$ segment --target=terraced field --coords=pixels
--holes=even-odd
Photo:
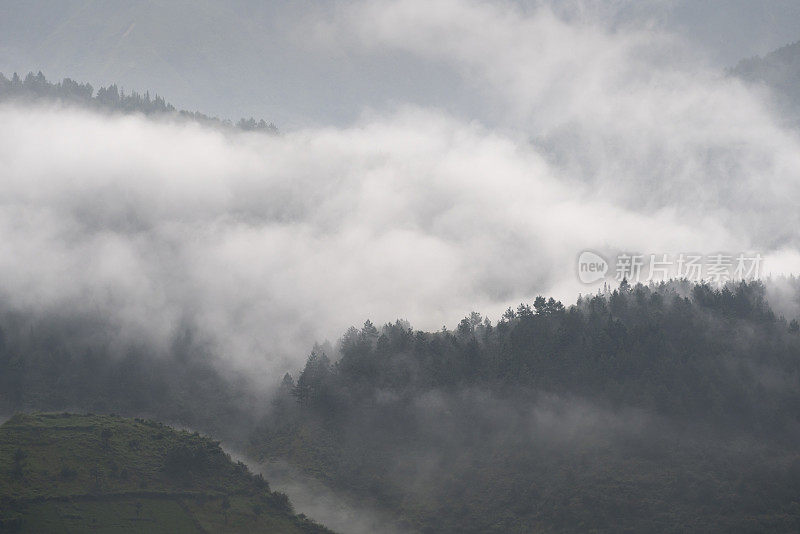
[[[272,492],[264,479],[249,472],[244,464],[233,462],[215,441],[195,433],[176,430],[156,422],[101,415],[64,414],[15,415],[0,427],[0,531],[21,532],[146,532],[160,533],[229,532],[325,533],[330,531],[295,513],[284,493]]]

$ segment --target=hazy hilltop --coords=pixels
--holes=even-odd
[[[99,85],[114,83],[142,92],[156,89],[173,97],[176,106],[231,118],[243,114],[270,117],[278,123],[337,122],[352,120],[366,106],[379,108],[396,101],[438,105],[470,114],[479,108],[480,93],[454,69],[395,50],[379,48],[354,52],[343,43],[326,41],[326,33],[352,2],[305,2],[301,4],[286,1],[152,0],[120,1],[76,0],[9,0],[0,5],[0,72],[40,70],[55,78],[71,77]],[[794,23],[800,13],[797,2],[778,1],[767,4],[729,0],[702,2],[683,0],[674,2],[618,2],[602,4],[565,2],[552,4],[563,16],[583,16],[587,11],[622,27],[662,28],[687,38],[692,46],[723,66],[754,54],[762,54],[796,37]],[[541,2],[515,2],[529,9]]]
[[[0,530],[19,532],[61,532],[80,531],[107,532],[266,532],[324,534],[330,531],[295,514],[285,494],[270,491],[268,483],[260,476],[253,476],[242,463],[234,463],[216,442],[195,433],[174,430],[154,421],[124,419],[113,416],[64,414],[15,415],[0,427],[0,499],[3,504],[0,514]]]
[[[128,90],[157,90],[173,95],[176,106],[230,118],[244,113],[274,117],[279,121],[323,113],[336,117],[338,104],[329,98],[334,85],[347,85],[351,69],[341,64],[333,70],[325,53],[318,57],[307,54],[301,42],[310,36],[296,27],[299,18],[317,10],[316,3],[306,4],[301,10],[288,2],[157,0],[120,1],[72,0],[53,2],[35,0],[31,2],[6,2],[0,9],[0,72],[40,70],[55,78],[68,77],[85,80],[97,86],[116,83]],[[353,98],[351,111],[361,104],[358,98]],[[338,100],[347,99],[345,91],[338,94]]]
[[[779,101],[779,103],[793,112],[794,117],[800,116],[800,41],[779,48],[762,57],[757,56],[741,60],[731,71],[735,75],[746,81],[764,85],[774,92]]]
[[[21,72],[26,72],[22,61],[61,75],[87,79],[94,83],[117,81],[126,88],[143,91],[157,86],[177,95],[187,107],[208,109],[211,102],[227,102],[227,106],[213,106],[215,112],[246,108],[241,98],[241,91],[227,91],[239,80],[250,83],[267,81],[247,74],[258,62],[259,43],[264,41],[250,16],[251,10],[239,9],[236,3],[211,1],[121,1],[67,0],[63,2],[9,2],[0,9],[0,31],[4,36],[0,45],[0,60],[7,71],[18,65]]]
[[[48,103],[57,103],[113,113],[138,113],[152,117],[193,120],[208,126],[225,127],[233,127],[234,123],[228,119],[222,120],[217,117],[211,117],[197,111],[178,110],[173,105],[157,94],[151,96],[148,90],[143,94],[136,91],[126,93],[115,84],[100,88],[95,92],[91,84],[83,83],[67,78],[57,83],[49,82],[40,70],[37,74],[30,72],[23,78],[16,73],[7,78],[0,71],[0,102],[10,101],[19,104]],[[262,119],[258,120],[251,117],[239,119],[235,124],[240,130],[278,133],[277,126]]]

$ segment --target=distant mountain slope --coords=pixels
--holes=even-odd
[[[741,78],[751,81],[762,81],[789,94],[793,94],[800,97],[800,87],[798,83],[800,79],[800,41],[799,41],[780,48],[762,57],[757,56],[741,60],[731,71]]]
[[[113,416],[55,414],[15,415],[0,428],[0,531],[35,532],[223,532],[326,533],[330,531],[294,513],[286,495],[271,491],[263,477],[252,475],[242,463],[233,463],[216,442],[195,433],[175,430],[151,421],[126,419]]]
[[[800,41],[778,49],[762,57],[757,56],[741,60],[730,72],[734,75],[746,81],[764,85],[774,92],[781,105],[793,111],[795,116],[800,117]]]
[[[129,113],[142,113],[148,115],[169,115],[210,125],[230,127],[234,125],[231,121],[218,119],[196,111],[179,110],[157,94],[151,96],[149,92],[142,94],[134,91],[126,93],[115,84],[95,90],[89,83],[79,83],[67,77],[57,84],[47,80],[40,70],[36,75],[30,72],[22,79],[16,72],[8,79],[0,71],[0,101],[32,101],[53,100],[72,105],[78,105],[106,111]],[[241,118],[235,125],[239,129],[251,131],[256,130],[277,134],[277,128],[273,123],[268,123],[262,119],[257,121],[252,117],[248,119]]]
[[[224,3],[211,0],[194,1],[180,0],[167,2],[154,0],[127,2],[104,2],[93,0],[66,0],[62,2],[13,2],[1,8],[0,25],[6,36],[0,46],[0,57],[6,56],[6,66],[18,58],[34,62],[34,66],[52,72],[57,66],[64,74],[92,80],[112,80],[129,87],[146,89],[156,83],[182,100],[186,97],[185,106],[200,107],[204,99],[190,99],[199,84],[204,84],[214,78],[225,79],[241,75],[242,63],[253,64],[257,58],[247,54],[246,37],[251,33],[245,30],[246,17],[237,15]],[[205,87],[213,92],[213,99],[223,99],[217,85]]]

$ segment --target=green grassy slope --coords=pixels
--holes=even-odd
[[[35,414],[14,416],[0,427],[0,531],[25,532],[233,532],[324,533],[330,531],[294,514],[286,495],[271,491],[263,478],[251,474],[243,464],[232,462],[216,442],[195,433],[175,430],[156,422],[101,415]]]

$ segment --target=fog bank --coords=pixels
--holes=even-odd
[[[269,382],[301,363],[314,340],[335,339],[348,325],[406,318],[417,328],[453,327],[466,312],[475,308],[496,319],[504,308],[543,293],[572,301],[578,293],[595,290],[577,281],[574,259],[581,250],[669,253],[762,252],[767,272],[797,271],[800,180],[800,138],[780,123],[758,94],[698,60],[679,36],[609,25],[605,18],[564,18],[549,9],[451,0],[423,10],[417,0],[350,3],[318,24],[313,43],[346,53],[382,54],[399,52],[444,65],[480,95],[491,122],[443,108],[398,102],[388,111],[368,110],[351,126],[301,128],[277,136],[224,132],[189,124],[153,121],[137,116],[107,116],[59,106],[0,105],[0,236],[5,246],[0,262],[0,296],[20,310],[94,313],[104,318],[120,336],[168,347],[177,333],[191,326],[223,360]]]

